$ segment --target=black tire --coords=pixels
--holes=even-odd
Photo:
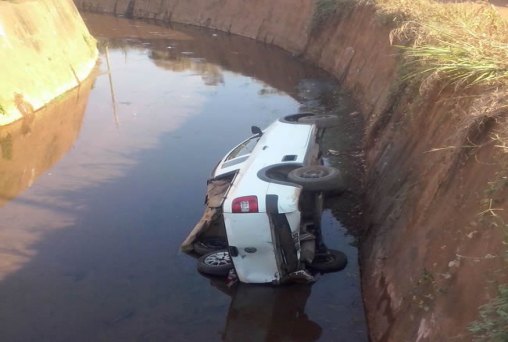
[[[329,128],[338,126],[340,124],[339,119],[337,116],[329,114],[324,114],[326,115],[315,115],[305,116],[298,119],[298,122],[301,123],[310,124],[314,124],[316,127],[324,129],[325,128]]]
[[[335,250],[329,249],[326,254],[317,254],[313,261],[309,266],[310,269],[321,273],[327,273],[334,272],[342,270],[346,267],[347,263],[347,256],[342,252]]]
[[[326,166],[316,165],[314,166],[306,166],[294,169],[288,173],[288,179],[292,182],[302,186],[304,190],[311,191],[334,191],[343,189],[342,178],[339,171],[335,168]]]
[[[212,236],[208,237],[204,237],[200,238],[193,243],[193,248],[196,254],[201,256],[218,250],[227,249],[228,245],[226,239],[218,236]]]
[[[233,267],[233,265],[228,250],[218,250],[204,255],[199,258],[197,266],[198,271],[208,275],[217,276],[227,276],[229,272]]]

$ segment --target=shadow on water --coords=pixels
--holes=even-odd
[[[345,250],[351,262],[343,272],[326,275],[311,287],[289,287],[241,286],[226,294],[216,289],[222,286],[219,280],[210,281],[196,273],[195,260],[179,252],[179,245],[201,214],[206,181],[211,169],[225,151],[249,134],[250,124],[265,126],[278,117],[299,110],[304,105],[321,110],[323,94],[330,89],[329,80],[320,71],[302,65],[291,57],[248,40],[227,36],[215,51],[204,43],[182,47],[180,59],[169,56],[154,58],[153,41],[128,36],[117,49],[110,46],[111,70],[119,112],[119,125],[112,116],[110,87],[103,60],[102,73],[95,82],[85,114],[56,119],[48,115],[45,125],[31,128],[36,140],[46,141],[35,134],[49,134],[51,126],[61,123],[65,128],[48,141],[58,141],[68,136],[66,147],[33,151],[43,162],[33,183],[6,197],[14,199],[0,207],[0,341],[162,341],[277,340],[325,340],[366,341],[366,336],[355,251],[340,225],[326,212],[324,221],[329,247]],[[4,155],[13,157],[25,137],[20,127],[8,133],[16,140],[2,145]],[[166,28],[129,21],[138,30],[166,33]],[[30,162],[20,162],[19,171],[8,179],[21,179],[32,167]],[[256,67],[234,52],[237,48],[259,58]],[[213,69],[222,75],[219,82],[209,82],[208,72]],[[110,28],[119,27],[118,19],[103,17],[99,22],[111,20]],[[193,32],[179,31],[190,41],[198,41]],[[210,64],[203,70],[194,65],[194,56],[204,57],[197,65]],[[246,48],[230,44],[228,40],[244,41]],[[215,37],[212,32],[200,31],[201,35]],[[77,102],[76,110],[86,105]],[[125,36],[113,30],[111,35]]]

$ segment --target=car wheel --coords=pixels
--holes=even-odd
[[[347,256],[342,252],[335,250],[329,249],[326,254],[320,254],[316,255],[313,261],[309,266],[310,269],[316,271],[323,273],[326,273],[339,271],[345,268],[347,264]]]
[[[201,256],[215,251],[223,249],[227,249],[228,245],[226,240],[224,238],[217,236],[212,236],[208,237],[204,237],[200,238],[193,243],[193,248],[196,253]]]
[[[326,191],[339,190],[343,188],[342,182],[342,178],[339,171],[335,168],[326,166],[316,165],[314,166],[306,166],[294,169],[288,173],[288,179],[292,182],[301,185],[304,190],[313,191]]]
[[[228,250],[219,250],[221,251],[216,251],[204,255],[198,259],[198,263],[197,267],[198,271],[208,275],[219,276],[227,276],[229,272],[233,267],[233,265]]]
[[[340,124],[339,119],[337,116],[329,114],[324,114],[326,115],[314,115],[304,116],[298,119],[299,124],[300,123],[313,124],[317,127],[320,128],[326,128],[335,127],[339,125]]]

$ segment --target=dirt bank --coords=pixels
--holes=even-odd
[[[52,100],[63,93],[77,86],[88,76],[95,65],[98,54],[95,41],[86,28],[75,6],[71,0],[42,0],[40,1],[0,1],[0,72],[2,80],[0,84],[0,125],[4,125],[17,120],[39,109]]]
[[[366,234],[361,244],[362,283],[372,341],[468,341],[473,339],[467,327],[480,316],[478,307],[496,295],[496,286],[507,282],[504,238],[507,231],[508,211],[504,210],[508,193],[508,150],[506,146],[506,112],[494,110],[496,101],[503,100],[498,90],[467,90],[451,91],[438,84],[429,84],[425,87],[410,87],[400,84],[397,76],[398,52],[389,45],[389,28],[382,24],[370,7],[357,8],[329,18],[319,26],[313,25],[315,0],[288,0],[247,2],[240,0],[213,0],[205,2],[197,0],[75,0],[79,7],[85,10],[142,18],[169,20],[220,29],[275,44],[297,55],[301,55],[335,75],[354,94],[367,123],[365,136]]]

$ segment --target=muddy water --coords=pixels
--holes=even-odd
[[[366,335],[355,250],[352,239],[329,211],[323,213],[324,234],[329,247],[344,250],[351,260],[345,271],[322,276],[313,286],[240,286],[230,289],[220,280],[207,278],[195,272],[195,259],[179,252],[179,245],[201,214],[206,181],[212,168],[228,149],[249,135],[251,125],[266,126],[280,116],[302,110],[326,111],[339,100],[345,121],[348,110],[344,96],[335,92],[336,85],[323,73],[278,50],[222,33],[182,28],[171,28],[88,14],[85,19],[95,36],[100,38],[102,53],[99,68],[88,82],[36,115],[0,130],[0,341],[217,341],[221,340],[284,341],[366,341]],[[348,166],[348,161],[331,161]]]

